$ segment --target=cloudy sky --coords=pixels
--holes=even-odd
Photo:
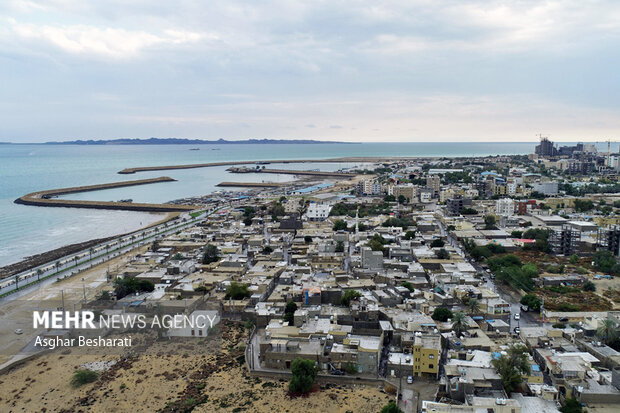
[[[277,138],[358,141],[535,141],[538,132],[560,141],[620,139],[620,4],[617,0],[509,1],[417,0],[395,1],[321,1],[99,0],[1,0],[0,9],[0,140],[13,142],[126,137],[183,137],[213,139]]]

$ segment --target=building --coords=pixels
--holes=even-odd
[[[549,236],[549,243],[554,254],[569,256],[578,252],[580,243],[581,232],[570,225],[564,224],[561,229],[558,229],[551,232]]]
[[[420,202],[423,203],[430,203],[432,200],[433,194],[432,190],[428,189],[421,189],[419,193]]]
[[[541,157],[552,157],[557,155],[557,151],[553,143],[546,137],[542,137],[539,145],[535,146],[535,154]]]
[[[358,196],[371,195],[380,195],[382,192],[381,184],[376,181],[372,180],[363,180],[357,183],[356,192]]]
[[[413,185],[409,183],[410,184],[397,185],[392,188],[392,193],[397,200],[401,194],[408,203],[416,200],[418,196],[418,187]]]
[[[558,182],[547,181],[545,182],[533,183],[532,186],[532,191],[538,192],[543,194],[546,195],[557,195],[558,193]]]
[[[413,347],[413,374],[416,376],[427,376],[437,378],[438,376],[441,351],[441,340],[439,335],[424,335],[421,333],[417,333],[414,338]]]
[[[447,200],[446,202],[448,213],[453,216],[460,215],[464,208],[472,206],[472,200],[467,198],[456,197]]]
[[[374,251],[369,247],[361,247],[361,264],[363,269],[378,270],[383,269],[383,253],[379,251]]]
[[[620,255],[620,226],[612,226],[605,229],[600,229],[598,232],[598,247],[601,249],[609,250],[616,256]]]
[[[314,202],[309,205],[306,214],[307,219],[311,221],[321,221],[327,219],[332,208],[332,205],[328,203],[320,203]]]
[[[537,204],[536,200],[518,200],[516,201],[515,202],[515,210],[518,215],[524,215],[530,213],[532,209],[536,209],[537,205]]]
[[[441,185],[441,177],[438,175],[429,175],[426,179],[426,187],[432,191],[432,197],[435,198],[439,196],[440,189]]]
[[[515,206],[514,205],[514,201],[510,198],[504,198],[496,200],[496,204],[495,209],[497,215],[509,216],[514,215]]]

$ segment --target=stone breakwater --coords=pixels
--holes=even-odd
[[[234,161],[216,162],[195,164],[175,165],[160,166],[140,167],[127,168],[117,172],[120,174],[133,174],[139,172],[171,170],[200,168],[222,166],[251,165],[281,164],[298,163],[367,163],[380,162],[389,160],[391,162],[397,161],[437,159],[433,157],[424,157],[420,158],[416,157],[344,157],[340,158],[316,159],[297,159],[275,160],[262,160]]]
[[[17,204],[48,207],[62,207],[117,210],[137,211],[148,212],[167,212],[190,211],[196,208],[194,207],[185,205],[163,204],[136,203],[126,202],[94,201],[60,199],[55,199],[56,196],[77,193],[148,184],[177,181],[169,177],[160,177],[138,180],[116,182],[101,184],[54,189],[40,191],[27,194],[13,201]]]

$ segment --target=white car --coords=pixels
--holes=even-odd
[[[515,314],[514,315],[514,319],[516,320],[520,320],[520,315],[521,314],[517,313]]]
[[[23,334],[23,330],[21,329],[18,329],[14,330],[14,333],[18,335],[19,335]]]
[[[408,376],[407,378],[407,382],[408,384],[412,384],[413,382],[413,378],[412,376]]]

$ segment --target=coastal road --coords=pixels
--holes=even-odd
[[[63,278],[71,276],[117,257],[156,239],[205,220],[213,213],[224,206],[217,209],[207,209],[200,215],[192,217],[189,213],[179,217],[179,222],[173,223],[167,222],[116,238],[83,251],[68,255],[54,262],[50,262],[15,275],[0,281],[0,294],[10,293],[17,289],[21,291],[0,298],[0,302],[17,298],[25,293],[49,284]]]

